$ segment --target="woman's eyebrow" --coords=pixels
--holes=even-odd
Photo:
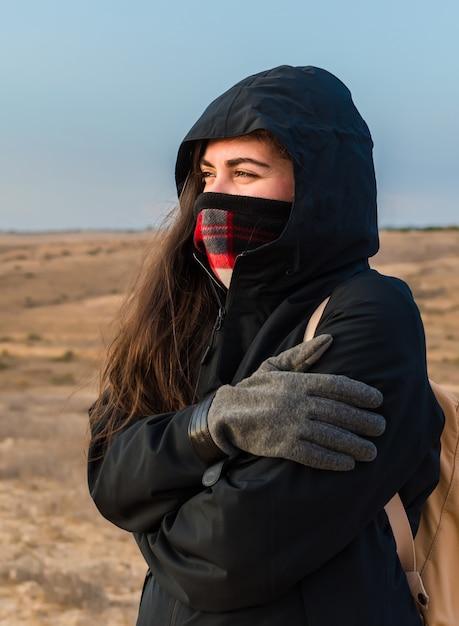
[[[249,163],[266,168],[268,168],[271,166],[268,164],[249,157],[241,157],[239,158],[231,159],[225,162],[230,167],[239,165],[243,163]]]
[[[240,157],[238,158],[230,159],[224,162],[226,166],[233,167],[239,165],[243,163],[250,163],[261,167],[268,168],[272,167],[268,164],[249,157]],[[208,161],[203,157],[200,161],[201,166],[203,165],[207,167],[214,167],[213,164]]]

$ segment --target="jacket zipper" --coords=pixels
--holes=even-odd
[[[199,386],[201,378],[202,367],[207,361],[213,350],[216,335],[220,330],[222,326],[226,311],[222,306],[219,309],[217,317],[213,327],[209,343],[205,349],[199,365],[199,369],[196,381],[194,388],[194,401],[196,401]]]
[[[210,341],[205,350],[202,357],[200,364],[202,366],[205,364],[213,348],[216,335],[216,333],[220,331],[225,317],[226,312],[224,307],[220,307],[217,316],[216,320],[213,327],[211,336]]]
[[[215,296],[217,302],[219,306],[218,313],[212,331],[209,343],[205,349],[200,364],[201,366],[205,364],[213,348],[216,334],[221,330],[226,313],[226,311],[222,303],[218,289],[221,288],[215,278],[194,252],[193,257],[199,264],[210,278],[210,284]]]
[[[213,350],[216,336],[217,333],[221,330],[226,313],[226,311],[223,305],[222,300],[218,291],[221,287],[212,274],[195,253],[193,253],[194,260],[199,264],[209,277],[212,290],[219,307],[216,319],[214,323],[208,345],[206,347],[201,358],[199,369],[194,390],[194,397],[196,402],[197,393],[201,377],[202,366],[206,363]]]

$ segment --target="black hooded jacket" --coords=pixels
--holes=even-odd
[[[420,622],[396,553],[393,536],[383,506],[399,490],[414,530],[417,526],[422,504],[438,480],[439,437],[444,419],[427,380],[424,332],[418,311],[406,283],[370,270],[368,260],[378,249],[376,192],[370,132],[357,111],[346,87],[330,73],[316,68],[283,66],[246,78],[212,103],[187,135],[178,153],[176,176],[179,191],[190,168],[192,151],[196,140],[237,136],[262,128],[272,131],[289,150],[294,164],[295,198],[288,224],[278,240],[237,257],[228,294],[221,294],[223,314],[211,342],[211,350],[198,378],[201,399],[225,383],[234,384],[251,374],[264,359],[301,342],[309,317],[324,297],[332,294],[317,332],[333,335],[333,345],[314,366],[314,371],[347,375],[379,388],[385,397],[381,411],[388,423],[385,433],[375,440],[379,454],[372,463],[358,463],[352,472],[319,471],[291,462],[242,454],[229,461],[214,486],[201,485],[206,466],[193,450],[187,432],[193,407],[141,420],[116,436],[104,459],[89,464],[90,494],[103,515],[117,525],[133,533],[149,566],[137,626],[175,625],[370,626],[419,626]]]

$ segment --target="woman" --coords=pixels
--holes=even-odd
[[[384,277],[369,268],[368,260],[378,249],[375,184],[370,135],[345,86],[331,74],[317,68],[284,66],[244,79],[212,103],[190,131],[179,149],[176,171],[181,211],[137,290],[126,305],[119,333],[111,348],[101,388],[105,390],[91,412],[92,440],[89,473],[90,493],[104,517],[133,533],[149,567],[142,596],[138,626],[157,624],[359,626],[419,626],[420,621],[397,556],[392,532],[382,507],[398,490],[415,530],[423,503],[437,482],[441,413],[427,381],[423,327],[408,287],[396,278]],[[314,340],[302,343],[307,322],[320,302],[331,295]],[[375,388],[382,392],[385,423],[373,412],[381,400]]]

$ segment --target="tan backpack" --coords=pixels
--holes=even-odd
[[[431,380],[431,386],[445,416],[445,425],[441,436],[440,481],[423,506],[419,528],[414,540],[407,516],[399,495],[395,495],[385,507],[394,535],[401,564],[405,571],[412,595],[419,610],[425,626],[459,626],[459,400],[453,394]],[[329,298],[326,298],[316,310],[310,320],[305,335],[305,340],[312,338]]]
[[[445,425],[441,436],[440,479],[438,484],[423,506],[419,529],[414,540],[404,509],[398,494],[385,507],[393,530],[397,545],[397,551],[408,578],[413,597],[420,611],[426,626],[459,626],[459,401],[453,394],[434,382],[430,381],[437,400],[445,415]],[[420,580],[425,588],[417,586]]]

